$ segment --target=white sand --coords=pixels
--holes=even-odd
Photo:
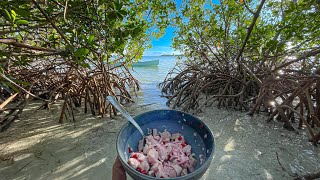
[[[77,112],[77,123],[67,122],[61,125],[57,123],[61,106],[56,105],[50,110],[41,110],[34,113],[35,108],[41,103],[32,103],[23,113],[20,119],[11,125],[8,130],[0,134],[0,180],[23,179],[103,179],[111,179],[111,169],[116,153],[115,143],[117,133],[126,121],[120,116],[114,119],[108,118],[97,118]],[[209,169],[202,179],[293,179],[290,175],[307,173],[312,172],[320,168],[320,150],[307,141],[307,132],[302,129],[300,135],[282,129],[280,124],[273,122],[268,124],[264,122],[265,117],[261,116],[249,117],[244,113],[224,110],[213,107],[208,109],[198,117],[207,123],[213,132],[216,139],[216,149],[215,156]],[[143,106],[134,104],[127,108],[133,116],[147,111],[164,107],[158,104]],[[277,153],[282,166],[286,171],[282,169],[277,160]]]

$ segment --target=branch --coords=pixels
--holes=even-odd
[[[266,0],[262,0],[260,4],[256,13],[254,13],[254,16],[251,24],[249,28],[246,36],[244,40],[241,48],[235,60],[238,61],[238,60],[242,54],[243,51],[249,38],[251,33],[258,18],[260,14],[262,8]]]
[[[16,86],[20,89],[22,90],[31,96],[37,99],[42,100],[46,102],[50,102],[48,100],[44,99],[41,98],[33,94],[19,85],[14,82],[3,74],[1,72],[0,75],[2,77],[11,83]]]
[[[41,13],[45,16],[46,20],[50,22],[54,29],[58,30],[57,31],[60,35],[65,41],[67,44],[71,46],[70,42],[68,40],[64,35],[62,32],[55,24],[46,13],[35,0],[32,0],[33,4],[38,8],[36,9],[39,9]]]
[[[196,44],[197,46],[196,42],[194,42],[189,36],[188,40],[191,42],[193,42],[193,46],[192,44],[190,45],[191,47],[192,48],[197,51],[197,53],[201,56],[203,56],[203,58],[207,60],[208,63],[210,63],[210,59],[206,56],[205,57],[203,53],[196,48]]]
[[[25,52],[16,52],[4,51],[0,51],[2,53],[6,55],[7,56],[25,56],[36,57],[41,56],[39,57],[49,56],[60,55],[63,53],[59,52],[55,52],[45,53],[41,53]]]
[[[8,45],[12,45],[17,47],[30,49],[40,51],[51,52],[62,53],[65,51],[50,48],[46,48],[34,46],[30,46],[32,45],[17,42],[15,39],[0,39],[0,43],[6,44]]]
[[[270,53],[271,49],[272,48],[268,48],[266,52],[264,53],[263,58],[260,62],[259,64],[259,68],[260,67],[263,65],[267,58]],[[272,40],[275,41],[273,40],[277,40],[280,34],[283,29],[283,28],[279,30],[273,38]]]
[[[198,32],[196,28],[197,35],[198,34],[199,35],[202,41],[210,51],[215,57],[215,59],[216,57],[218,61],[221,62],[221,61],[217,54],[215,53],[214,52],[212,49],[204,39],[203,37],[199,32],[199,30]]]
[[[254,12],[254,16],[251,24],[249,28],[246,36],[244,40],[241,48],[236,57],[235,61],[237,62],[242,54],[243,51],[249,38],[251,33],[258,18],[260,14],[262,8],[266,0],[262,0],[256,12],[255,14]],[[259,84],[262,84],[261,80],[244,64],[242,64],[247,71],[254,77]]]
[[[309,57],[314,56],[320,53],[320,47],[318,47],[310,51],[306,52],[304,52],[301,54],[295,59],[291,61],[283,63],[283,64],[275,68],[272,72],[275,72],[281,69],[294,63]]]
[[[66,22],[66,16],[68,3],[68,0],[66,0],[65,4],[64,15],[64,19]]]
[[[292,107],[287,105],[280,105],[276,108],[287,108],[289,109],[298,115],[303,122],[304,122],[307,127],[307,130],[308,128],[310,135],[312,136],[312,140],[313,139],[315,135],[314,134],[308,122],[303,116],[304,115],[302,115],[296,110]]]
[[[247,5],[245,1],[246,0],[243,0],[244,4],[246,8],[251,14],[255,15],[255,14]]]
[[[1,110],[10,102],[19,94],[17,93],[16,93],[12,95],[0,105],[0,110]]]

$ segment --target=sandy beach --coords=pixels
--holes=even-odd
[[[41,110],[34,112],[41,102],[33,102],[26,108],[21,117],[6,131],[0,134],[0,180],[37,179],[111,179],[111,168],[116,156],[116,136],[120,129],[126,122],[120,115],[113,119],[106,117],[93,117],[89,114],[83,114],[80,108],[76,114],[76,122],[67,122],[63,124],[57,124],[61,105],[56,104],[49,110]],[[296,175],[314,172],[320,168],[320,149],[307,141],[308,135],[305,130],[300,130],[300,135],[283,129],[278,122],[264,123],[266,117],[262,115],[253,117],[247,116],[245,112],[240,112],[210,107],[202,113],[197,115],[200,119],[207,123],[214,134],[216,143],[215,156],[207,172],[202,179],[291,179]],[[127,106],[127,110],[134,116],[144,112],[165,107],[160,104],[145,104],[139,102]]]

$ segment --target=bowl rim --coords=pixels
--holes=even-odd
[[[159,111],[175,111],[180,113],[187,114],[196,119],[197,119],[203,123],[205,128],[207,129],[213,138],[213,149],[210,153],[210,156],[207,158],[211,160],[204,163],[197,169],[191,173],[187,174],[188,175],[181,176],[174,178],[167,178],[165,179],[173,180],[181,180],[185,179],[192,178],[192,175],[196,174],[200,174],[201,167],[209,166],[211,163],[211,162],[215,155],[215,148],[216,140],[211,130],[207,125],[205,122],[204,122],[199,118],[189,113],[184,112],[179,110],[169,109],[155,109],[157,110],[152,110],[144,112],[133,117],[135,121],[137,117],[139,117],[144,115],[148,113]],[[124,124],[117,135],[117,140],[116,145],[117,155],[119,158],[119,159],[123,166],[126,166],[132,172],[137,175],[139,175],[145,178],[149,179],[158,180],[163,179],[165,178],[159,178],[151,176],[146,175],[139,172],[132,168],[128,163],[123,160],[119,154],[120,154],[119,145],[120,140],[119,137],[122,131],[128,126],[130,122],[128,120],[128,122]]]

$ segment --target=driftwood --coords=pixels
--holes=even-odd
[[[5,131],[9,127],[11,123],[19,117],[25,107],[27,102],[27,98],[26,97],[24,101],[22,101],[13,108],[7,109],[1,112],[2,113],[6,111],[8,111],[8,113],[7,114],[0,117],[0,132]]]

